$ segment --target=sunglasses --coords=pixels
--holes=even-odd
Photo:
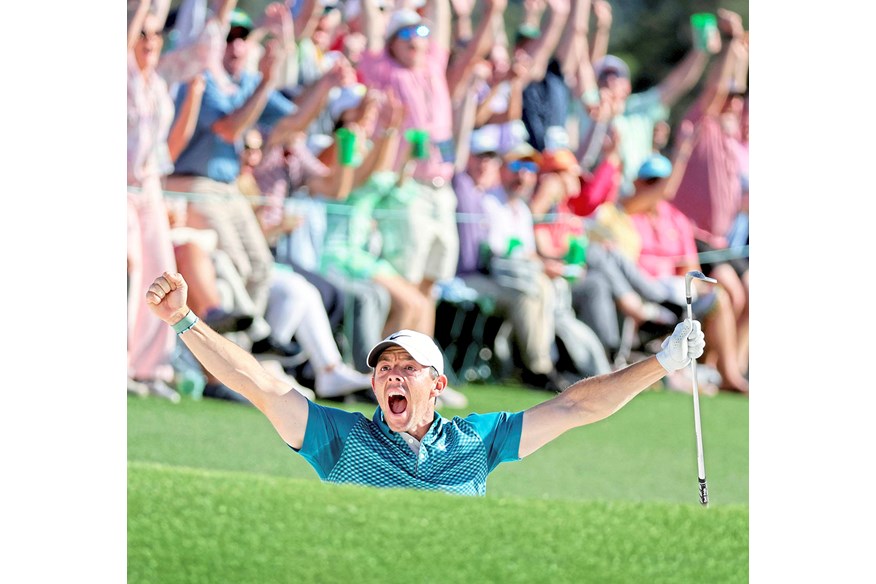
[[[141,30],[139,34],[141,39],[145,39],[157,37],[162,37],[163,31],[149,31]]]
[[[407,27],[400,29],[396,34],[397,37],[403,41],[409,41],[415,37],[426,38],[430,35],[430,30],[428,26],[421,24]]]
[[[533,173],[537,173],[539,169],[539,165],[537,163],[530,161],[526,161],[516,160],[511,162],[507,163],[507,168],[512,172],[519,172],[522,170]]]

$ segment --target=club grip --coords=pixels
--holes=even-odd
[[[698,478],[699,484],[699,493],[700,501],[703,506],[708,506],[708,491],[706,482],[705,478]]]

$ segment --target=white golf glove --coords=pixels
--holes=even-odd
[[[692,359],[696,359],[703,354],[705,345],[704,335],[699,321],[687,319],[677,325],[672,333],[661,345],[662,349],[656,355],[657,359],[666,371],[670,373],[689,365]]]

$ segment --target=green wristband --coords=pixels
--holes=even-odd
[[[181,320],[176,323],[172,325],[173,330],[179,335],[180,335],[192,328],[200,319],[190,310]]]

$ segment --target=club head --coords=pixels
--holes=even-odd
[[[701,271],[693,270],[686,273],[685,277],[686,295],[689,299],[691,296],[691,292],[690,285],[692,279],[696,279],[711,283],[717,283],[716,279],[705,276]]]

